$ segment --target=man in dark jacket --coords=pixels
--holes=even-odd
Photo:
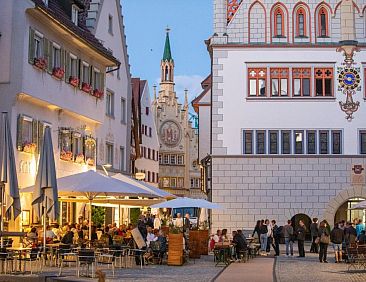
[[[331,242],[333,243],[333,247],[335,252],[335,263],[338,263],[342,261],[342,243],[344,239],[344,234],[343,230],[339,228],[338,223],[336,223],[330,235]]]
[[[145,241],[146,241],[147,231],[145,220],[145,217],[142,215],[140,215],[139,220],[137,225],[138,229],[140,232],[144,240]]]
[[[235,243],[235,251],[237,255],[238,260],[239,259],[241,258],[240,255],[241,255],[240,252],[246,250],[247,246],[247,243],[245,238],[242,232],[242,230],[237,230],[237,231],[233,238],[233,243]]]
[[[305,241],[306,229],[305,225],[301,219],[299,222],[299,227],[298,227],[296,232],[297,236],[298,243],[299,257],[305,257],[304,242]]]
[[[74,234],[71,230],[69,225],[67,225],[66,228],[66,234],[62,237],[61,242],[63,244],[73,244],[73,240]]]
[[[272,232],[274,240],[274,243],[272,243],[272,247],[274,248],[275,252],[275,256],[279,256],[280,252],[279,249],[279,245],[281,234],[281,232],[279,232],[279,227],[277,225],[275,220],[272,220]]]

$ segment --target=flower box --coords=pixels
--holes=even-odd
[[[183,235],[182,233],[174,234],[173,233],[169,233],[168,238],[169,236],[168,253],[168,260],[167,264],[170,265],[182,265],[183,263]]]
[[[102,98],[104,94],[102,90],[101,92],[99,89],[94,89],[93,92],[93,96],[97,98]]]
[[[63,68],[58,67],[54,67],[52,73],[53,76],[59,79],[62,79],[63,77],[65,72]]]
[[[85,160],[84,155],[82,154],[78,154],[75,159],[75,162],[79,164],[84,164]]]
[[[83,82],[82,85],[82,89],[81,87],[82,91],[83,91],[90,94],[92,89],[90,84]]]
[[[34,58],[34,66],[41,70],[45,70],[47,67],[47,60],[44,58]]]
[[[23,152],[34,154],[36,152],[37,146],[35,143],[25,143],[23,146]]]
[[[73,86],[73,87],[77,87],[79,85],[79,81],[78,77],[70,76],[69,79],[69,84]]]
[[[72,161],[73,155],[74,154],[70,151],[61,151],[60,158],[61,159],[67,161]]]

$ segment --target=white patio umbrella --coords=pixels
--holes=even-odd
[[[119,173],[112,176],[112,178],[114,178],[119,180],[139,187],[149,192],[151,192],[158,195],[163,198],[176,198],[176,196],[158,188],[148,184],[142,181],[139,181],[130,177]]]
[[[10,220],[12,216],[15,220],[21,213],[21,208],[19,192],[16,169],[13,147],[9,123],[8,119],[8,115],[5,111],[1,114],[0,131],[0,178],[1,200],[1,232],[5,231],[4,230],[4,218]],[[1,247],[3,247],[3,238],[1,235]],[[4,212],[4,203],[6,207]]]
[[[195,199],[183,197],[179,198],[177,198],[169,201],[156,204],[152,205],[151,208],[179,208],[194,207],[198,208],[215,209],[223,209],[220,205],[201,199]]]
[[[79,173],[57,179],[59,196],[64,197],[84,197],[89,203],[89,218],[91,219],[91,206],[94,199],[101,196],[106,197],[122,197],[126,196],[139,197],[160,197],[160,196],[130,184],[122,182],[92,170]],[[23,188],[21,192],[33,192],[34,186]],[[91,238],[91,221],[89,219],[89,238]]]

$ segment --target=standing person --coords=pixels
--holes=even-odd
[[[322,263],[328,263],[327,260],[327,250],[330,239],[329,236],[330,235],[328,229],[327,230],[327,225],[325,221],[322,221],[320,224],[318,234],[320,246],[319,255],[319,261]]]
[[[347,262],[349,261],[349,257],[350,255],[349,250],[350,246],[355,244],[356,242],[357,235],[356,230],[352,225],[352,222],[347,222],[346,225],[346,227],[344,231],[345,236],[345,240],[347,255]]]
[[[253,231],[252,236],[253,238],[255,235],[256,233],[259,240],[260,238],[259,229],[261,221],[259,220],[257,220],[255,227]]]
[[[272,220],[272,231],[274,243],[273,241],[272,246],[274,248],[275,252],[275,256],[279,256],[280,253],[279,248],[280,237],[281,235],[280,228],[276,225],[276,221],[274,220]]]
[[[266,250],[267,254],[270,254],[270,246],[272,245],[273,239],[272,226],[271,222],[267,219],[265,220],[265,224],[267,227],[267,243]]]
[[[259,230],[260,237],[261,249],[262,255],[265,255],[267,247],[267,246],[268,234],[267,236],[268,230],[267,226],[264,221],[265,220],[261,220]]]
[[[290,220],[288,220],[286,225],[283,228],[283,232],[285,240],[286,250],[286,256],[289,256],[290,253],[292,257],[293,255],[293,241],[292,239],[294,232],[292,225],[292,221]]]
[[[318,218],[313,218],[312,222],[310,226],[310,230],[311,234],[312,242],[310,250],[310,253],[318,253],[318,244],[315,243],[315,241],[318,236],[319,227],[318,224]]]
[[[362,221],[362,219],[360,219],[359,218],[358,223],[356,226],[357,239],[358,239],[362,231],[365,230],[365,226]]]
[[[145,223],[145,219],[144,215],[140,215],[139,220],[137,226],[137,227],[141,234],[144,240],[145,241],[146,241],[147,231],[146,225]]]
[[[154,229],[160,230],[161,226],[161,221],[159,215],[160,214],[156,214],[155,216],[153,226],[154,224]]]
[[[191,214],[187,213],[186,212],[185,217],[183,221],[183,226],[184,232],[189,232],[191,225],[190,219],[190,215]]]
[[[340,263],[342,260],[342,243],[344,239],[344,232],[343,230],[339,228],[338,223],[336,223],[330,235],[331,242],[333,243],[334,253],[335,251],[335,263]]]
[[[298,244],[299,256],[300,257],[305,257],[304,243],[306,235],[306,227],[303,221],[301,219],[299,222],[299,226],[296,231]]]
[[[183,228],[183,219],[180,213],[177,213],[177,217],[175,222],[175,226],[179,228]]]

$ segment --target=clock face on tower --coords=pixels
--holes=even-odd
[[[160,128],[160,133],[159,135],[161,140],[165,145],[170,147],[174,147],[178,145],[181,139],[181,131],[180,127],[176,122],[168,120],[163,123]]]

